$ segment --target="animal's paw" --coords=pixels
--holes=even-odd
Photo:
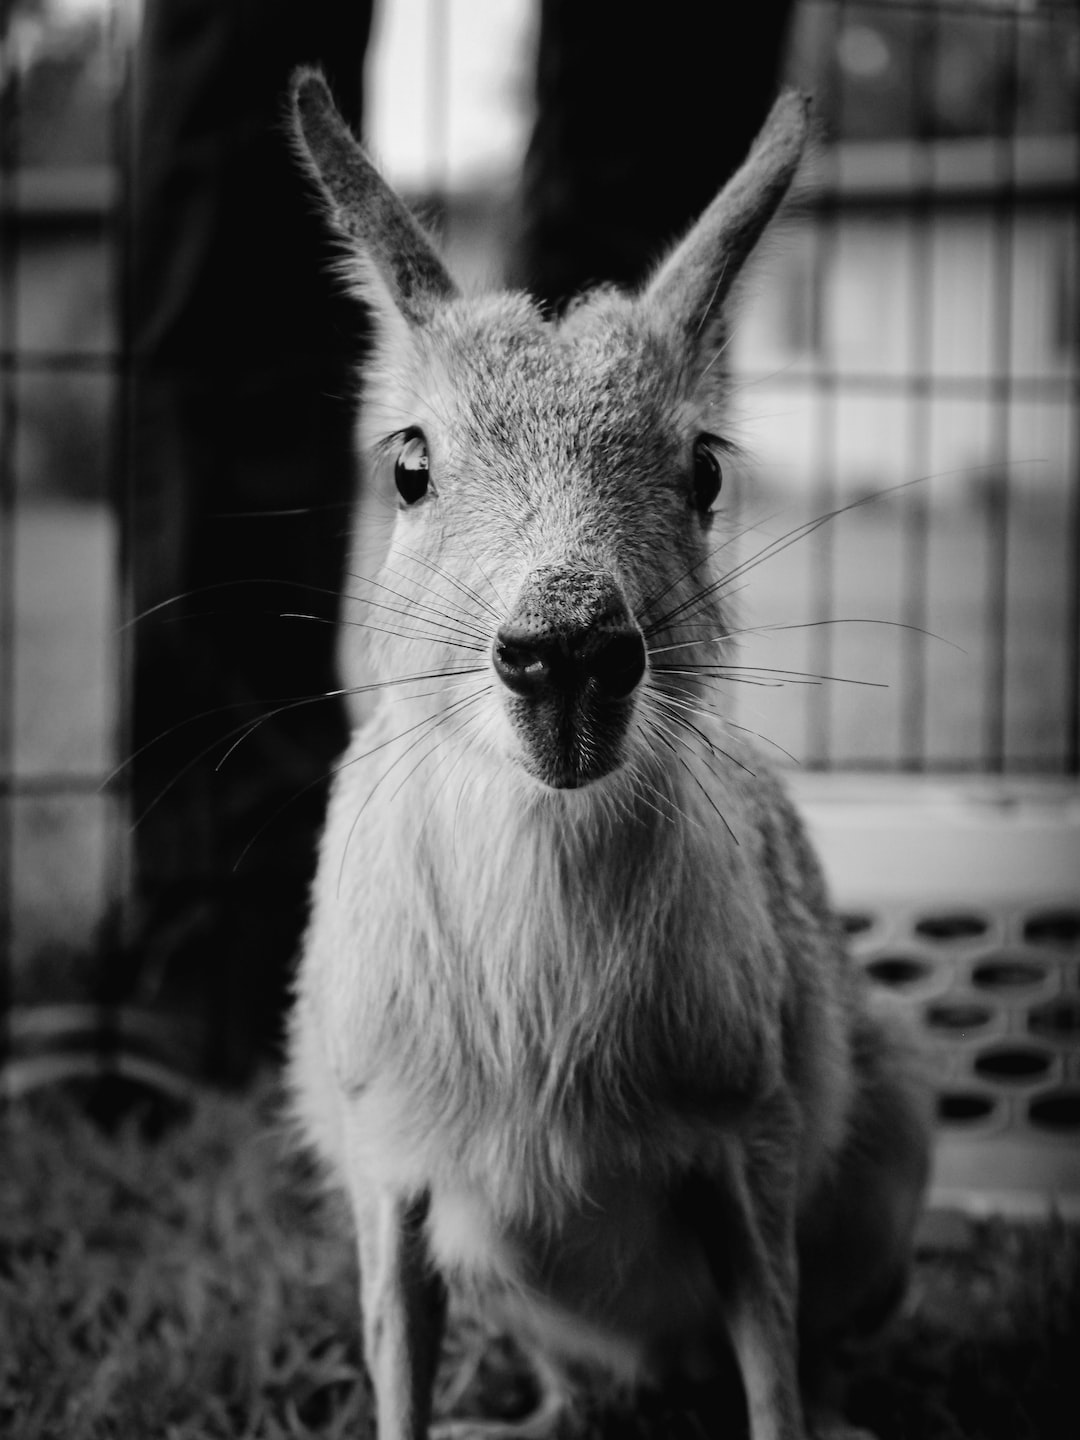
[[[830,1417],[826,1419],[819,1419],[812,1425],[810,1433],[811,1440],[878,1440],[877,1435],[863,1427],[854,1425],[839,1417]]]
[[[430,1440],[572,1440],[579,1432],[572,1394],[559,1370],[542,1353],[529,1356],[535,1375],[539,1397],[534,1409],[517,1420],[450,1418],[434,1422],[429,1429]]]
[[[570,1440],[574,1433],[571,1407],[564,1394],[553,1392],[546,1392],[537,1408],[519,1420],[448,1419],[434,1423],[429,1430],[430,1440]]]

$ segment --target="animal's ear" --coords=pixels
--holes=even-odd
[[[746,160],[656,272],[642,294],[645,304],[662,316],[665,324],[675,328],[680,340],[695,347],[709,343],[728,291],[790,186],[802,156],[809,128],[809,100],[791,89],[777,99]]]
[[[439,302],[455,297],[457,289],[425,233],[396,194],[375,169],[337,111],[321,73],[303,67],[293,74],[291,88],[291,120],[298,152],[325,199],[332,222],[358,256],[360,275],[372,267],[402,314],[413,323],[424,323]],[[377,306],[380,297],[367,292],[366,297]]]

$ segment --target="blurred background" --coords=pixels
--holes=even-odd
[[[202,1076],[242,1081],[273,1044],[329,768],[345,732],[335,703],[282,706],[333,687],[331,625],[281,619],[283,610],[333,620],[351,483],[349,380],[364,322],[323,276],[327,244],[285,152],[279,125],[282,81],[296,61],[319,61],[384,171],[429,221],[465,284],[511,279],[554,304],[592,279],[634,280],[712,194],[745,150],[782,78],[813,93],[822,135],[777,238],[756,261],[730,345],[734,437],[747,452],[727,487],[745,558],[806,525],[807,535],[749,571],[739,601],[747,635],[740,663],[791,670],[789,684],[737,687],[732,714],[798,764],[817,797],[875,777],[892,805],[963,777],[1004,803],[1075,796],[1080,738],[1080,11],[1071,0],[796,0],[751,7],[678,1],[659,7],[531,0],[382,0],[377,6],[145,0],[2,0],[0,43],[0,1060],[9,1094],[64,1073],[104,1071],[165,1088]],[[1035,984],[1054,1061],[1037,1072],[1070,1136],[1080,1130],[1078,903],[1044,884],[1040,914],[1055,963]],[[866,500],[815,530],[814,517]]]

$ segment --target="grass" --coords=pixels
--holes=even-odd
[[[66,1096],[52,1092],[14,1106],[6,1113],[0,1183],[0,1429],[7,1440],[256,1437],[369,1437],[371,1432],[357,1338],[354,1259],[344,1215],[322,1192],[310,1167],[282,1142],[271,1086],[250,1097],[201,1099],[190,1114],[162,1128],[153,1114],[102,1129]],[[923,1246],[909,1312],[883,1351],[867,1360],[852,1380],[848,1413],[887,1440],[1049,1440],[1072,1435],[1080,1408],[1080,1233],[1058,1222],[1042,1228],[955,1220]],[[506,1411],[528,1404],[528,1382],[506,1341],[461,1314],[449,1333],[439,1393],[462,1392],[461,1405]],[[586,1408],[589,1439],[682,1440],[714,1434],[735,1435],[715,1395],[700,1397],[696,1412],[685,1395],[664,1395],[627,1409]]]

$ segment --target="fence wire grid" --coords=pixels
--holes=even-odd
[[[757,692],[738,717],[810,768],[1073,778],[1080,767],[1080,10],[1055,0],[797,0],[788,34],[786,76],[814,95],[824,137],[787,214],[781,239],[764,254],[731,347],[735,434],[754,461],[736,480],[738,518],[759,545],[810,518],[854,506],[756,576],[744,603],[760,638],[746,645],[749,662],[845,680]],[[0,1005],[7,1091],[105,1062],[158,1086],[208,1067],[215,1042],[150,1003],[168,988],[130,949],[134,799],[126,761],[140,737],[132,718],[137,486],[131,396],[139,376],[130,329],[133,135],[140,7],[134,0],[4,0],[0,13]],[[410,6],[428,57],[427,165],[398,178],[440,221],[448,253],[463,271],[499,270],[506,228],[499,219],[520,155],[456,169],[445,138],[460,122],[463,5],[422,0]],[[212,926],[218,899],[190,897],[173,928]],[[367,70],[389,76],[390,44],[375,36]],[[509,57],[507,75],[527,75],[527,58]],[[237,1001],[214,990],[216,1015]],[[392,179],[394,136],[382,133]],[[200,803],[213,805],[212,773]]]

